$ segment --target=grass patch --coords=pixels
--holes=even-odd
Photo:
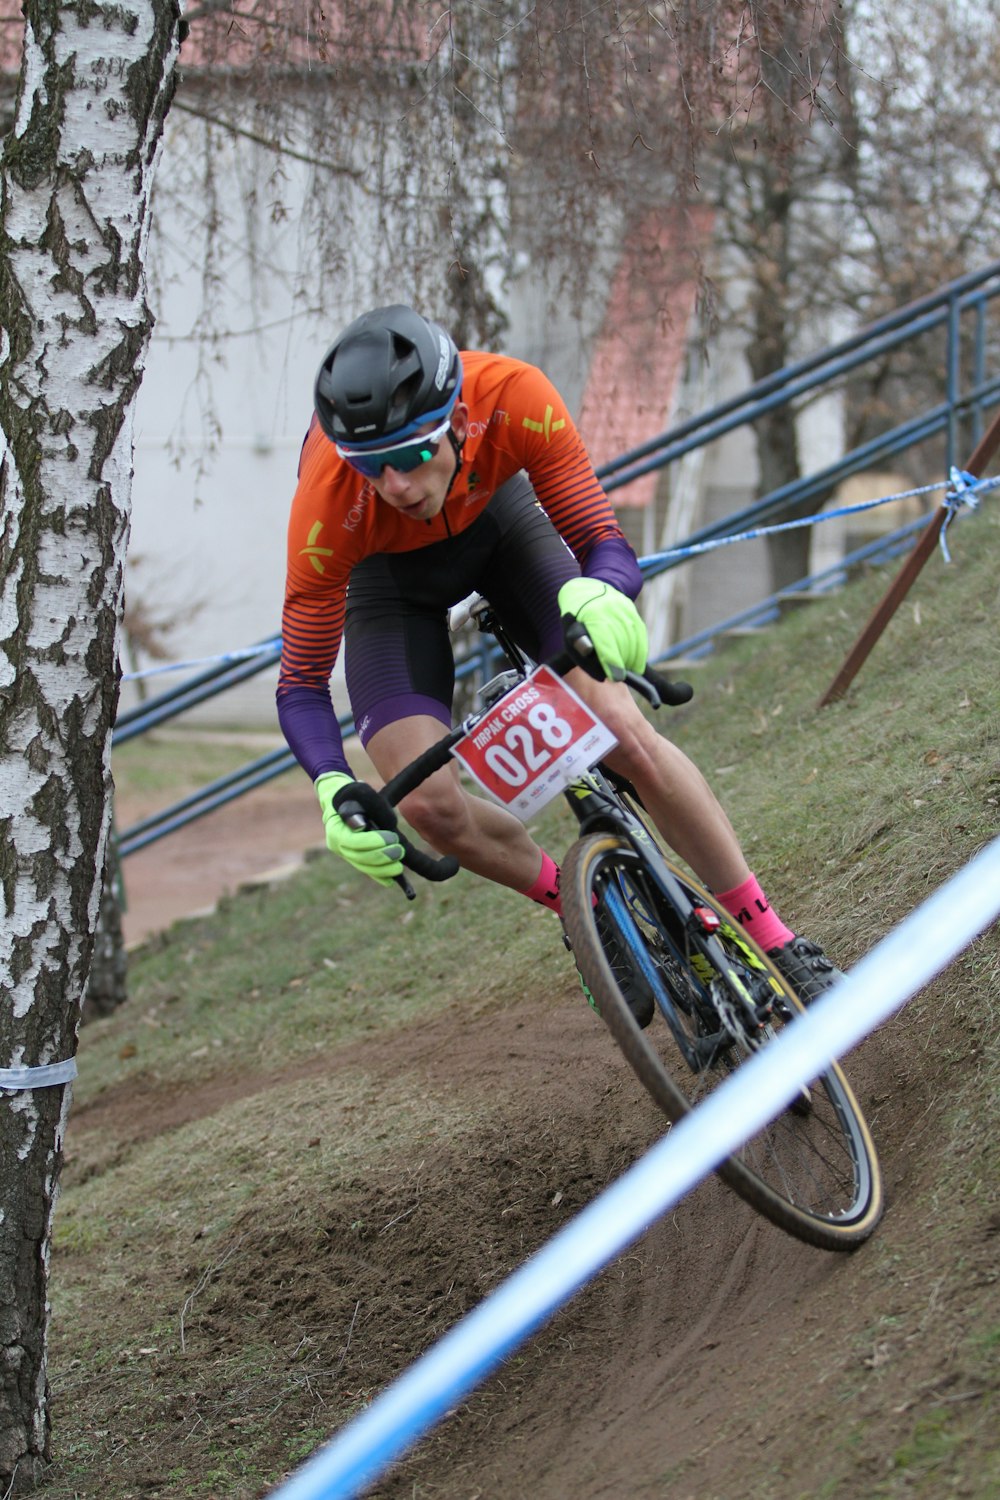
[[[87,1068],[82,1072],[78,1097],[86,1101],[96,1092],[144,1080],[197,1082],[235,1064],[251,1072],[266,1071],[438,1011],[453,1000],[455,973],[468,976],[466,1003],[470,1010],[501,1003],[512,987],[566,970],[556,918],[472,876],[451,887],[424,886],[416,903],[397,902],[332,858],[310,862],[294,879],[224,899],[212,916],[180,923],[133,955],[130,970],[130,1004],[117,1015],[87,1026]]]
[[[249,760],[282,743],[277,735],[265,736],[248,731],[211,732],[172,724],[128,740],[112,749],[112,768],[119,797],[130,805],[151,804],[177,799],[199,790],[208,783],[241,769]]]

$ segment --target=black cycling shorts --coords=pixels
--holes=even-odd
[[[561,584],[580,574],[580,567],[538,502],[523,472],[501,486],[475,521],[458,535],[410,552],[376,554],[360,562],[352,571],[348,590],[345,630],[345,669],[353,716],[363,745],[383,726],[414,715],[430,715],[450,727],[455,677],[447,611],[476,590],[487,598],[516,642],[536,661],[558,653],[563,643],[557,596]]]

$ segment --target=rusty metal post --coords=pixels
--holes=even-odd
[[[897,577],[874,611],[868,623],[848,655],[831,685],[816,706],[823,707],[842,697],[909,590],[936,545],[948,513],[948,507],[942,504],[935,512]],[[965,466],[965,471],[978,478],[1000,443],[1000,412],[998,412]]]

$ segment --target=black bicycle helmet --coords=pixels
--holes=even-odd
[[[409,307],[398,304],[370,311],[348,325],[325,356],[316,379],[314,397],[318,419],[327,437],[336,444],[362,449],[396,438],[401,440],[429,421],[446,415],[457,400],[462,380],[461,360],[454,342],[444,330]]]

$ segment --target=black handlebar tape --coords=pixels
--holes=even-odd
[[[545,664],[549,667],[560,677],[565,677],[573,668],[584,667],[584,663],[579,656],[569,649],[566,649],[546,659]],[[600,672],[601,680],[603,680],[603,671]]]
[[[430,855],[423,850],[414,847],[404,835],[399,836],[404,849],[403,864],[422,878],[431,881],[440,882],[454,877],[460,869],[459,861],[452,856],[446,856],[439,858]]]
[[[680,706],[692,700],[694,690],[691,685],[683,681],[672,681],[647,663],[642,676],[655,687],[662,703],[671,706]]]

